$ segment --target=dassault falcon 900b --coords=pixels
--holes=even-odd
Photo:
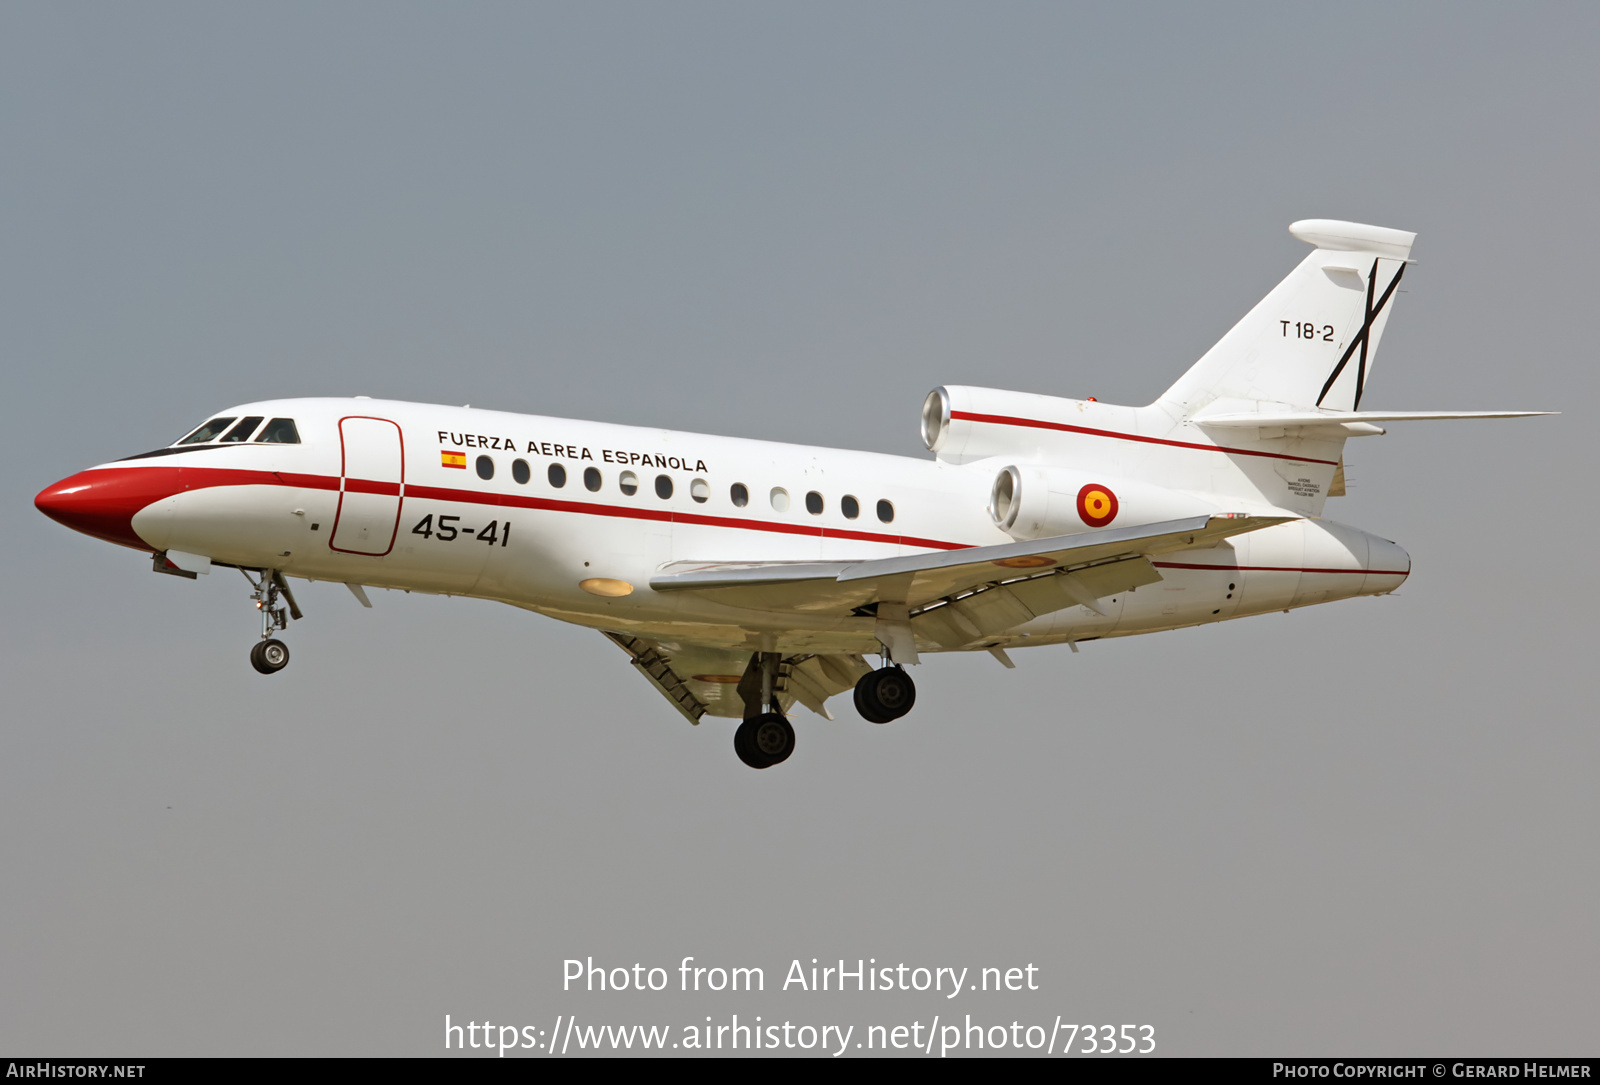
[[[250,657],[258,672],[275,673],[290,657],[275,634],[300,615],[288,578],[344,582],[363,604],[369,586],[493,599],[602,631],[692,724],[707,715],[737,718],[736,754],[757,769],[786,760],[796,741],[786,714],[796,701],[827,717],[826,700],[850,688],[862,717],[883,724],[910,711],[916,690],[905,669],[924,653],[985,650],[1009,668],[1008,650],[1173,629],[1397,589],[1411,568],[1399,545],[1320,517],[1326,498],[1343,494],[1342,444],[1394,420],[1516,416],[1543,412],[1404,412],[1360,410],[1375,355],[1415,234],[1332,220],[1304,220],[1289,229],[1315,250],[1152,405],[1141,407],[954,385],[929,393],[921,417],[930,460],[360,397],[277,400],[229,407],[169,447],[85,470],[42,491],[35,505],[49,517],[89,535],[151,553],[155,571],[192,578],[223,565],[249,578],[263,628]]]

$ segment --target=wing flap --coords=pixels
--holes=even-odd
[[[692,724],[697,725],[707,710],[706,704],[699,699],[682,676],[672,668],[670,659],[656,642],[619,633],[603,631],[605,636],[627,652],[633,665]]]
[[[788,664],[783,679],[783,690],[815,713],[830,720],[834,718],[825,705],[826,700],[853,687],[862,675],[872,670],[861,657],[845,655],[810,656],[796,663]]]
[[[716,646],[662,642],[606,630],[603,634],[627,653],[633,666],[691,723],[698,724],[703,716],[741,718],[745,707],[737,687],[751,660],[751,652]],[[849,689],[871,668],[860,655],[829,654],[786,658],[780,667],[777,694],[780,706],[787,712],[796,701],[825,718],[833,719],[824,702]]]
[[[911,619],[914,632],[947,648],[963,647],[1058,610],[1081,605],[1103,616],[1106,612],[1098,601],[1163,579],[1148,558],[1140,556],[1066,572],[1039,575],[1028,580],[995,585],[926,609]]]

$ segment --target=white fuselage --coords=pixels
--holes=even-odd
[[[987,509],[998,459],[963,464],[465,408],[362,399],[298,399],[242,405],[225,414],[293,417],[301,443],[205,445],[101,465],[74,478],[120,480],[134,536],[116,541],[304,578],[497,600],[581,625],[679,642],[740,649],[759,642],[778,652],[876,652],[871,617],[738,607],[693,592],[654,592],[649,579],[673,563],[851,561],[1010,542]],[[1155,562],[1163,580],[1101,602],[1104,615],[1078,605],[1028,621],[984,642],[985,647],[1056,643],[1163,630],[1395,589],[1409,570],[1409,558],[1393,543],[1332,522],[1298,519],[1205,548],[1164,555]],[[594,594],[601,581],[633,588],[629,595]],[[622,489],[625,471],[637,480],[632,493]]]

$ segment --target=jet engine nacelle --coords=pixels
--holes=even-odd
[[[1115,455],[1118,450],[1095,435],[1139,432],[1138,409],[1099,402],[970,386],[949,385],[934,389],[926,398],[921,414],[921,432],[926,445],[942,463],[963,464],[995,457],[1037,460],[1084,454],[1083,441],[1092,441],[1101,455]]]
[[[992,486],[988,511],[998,526],[1015,540],[1031,540],[1114,526],[1134,526],[1214,513],[1217,506],[1184,493],[1077,469],[1040,465],[1010,465],[999,471]]]

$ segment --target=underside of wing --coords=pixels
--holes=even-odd
[[[758,563],[676,563],[650,579],[654,591],[694,591],[729,605],[756,609],[846,613],[888,602],[916,612],[989,587],[1023,581],[1041,582],[1028,590],[1046,610],[1078,604],[1094,607],[1093,600],[1160,579],[1147,559],[1152,555],[1214,544],[1228,537],[1282,523],[1293,517],[1214,515],[1035,540],[854,562]]]
[[[742,719],[747,713],[745,693],[750,691],[751,653],[712,646],[665,642],[608,631],[603,634],[626,652],[635,668],[692,723],[697,724],[704,715]],[[824,705],[828,698],[849,689],[871,669],[859,655],[828,654],[789,656],[779,664],[776,685],[777,698],[786,713],[796,701],[825,718],[833,718]]]
[[[1147,525],[1087,532],[1044,539],[875,560],[856,564],[838,575],[842,584],[873,584],[881,597],[918,607],[986,585],[1051,571],[1058,574],[1185,549],[1208,546],[1229,537],[1288,521],[1294,517],[1220,516],[1199,516]]]

